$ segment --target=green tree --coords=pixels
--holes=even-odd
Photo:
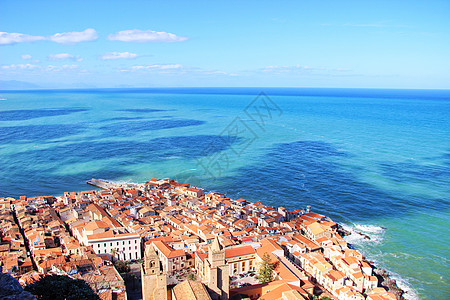
[[[193,273],[189,273],[187,277],[188,281],[189,280],[195,281],[196,279],[196,275]]]
[[[78,279],[72,279],[68,276],[52,275],[44,277],[37,281],[25,287],[24,290],[29,292],[36,296],[37,300],[76,300],[80,299],[97,300],[101,300],[98,296],[85,281]]]
[[[114,248],[113,249],[112,248],[110,253],[113,263],[116,256],[118,251]]]
[[[256,278],[257,279],[262,283],[267,283],[273,281],[273,275],[274,265],[275,264],[271,263],[270,257],[268,253],[264,253],[262,260],[259,264],[257,273]]]
[[[114,265],[119,273],[128,273],[130,271],[130,267],[127,261],[118,260],[114,262]]]

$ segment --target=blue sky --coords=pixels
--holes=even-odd
[[[450,88],[450,1],[200,1],[44,1],[0,0],[0,81],[18,80],[44,88],[220,86],[295,87],[418,88]]]

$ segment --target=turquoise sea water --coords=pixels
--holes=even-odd
[[[447,299],[450,294],[449,272],[450,246],[450,91],[303,89],[192,89],[156,89],[0,92],[0,120],[0,196],[60,195],[65,191],[76,191],[92,189],[84,183],[91,177],[139,182],[155,177],[169,177],[199,185],[207,189],[226,193],[233,198],[241,197],[291,209],[312,206],[313,210],[327,215],[351,229],[368,234],[372,240],[366,240],[354,233],[347,240],[378,265],[387,269],[408,291],[406,297],[410,299]],[[262,90],[268,95],[257,97]]]

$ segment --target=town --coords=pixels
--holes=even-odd
[[[312,212],[310,206],[290,211],[282,207],[271,207],[260,202],[252,203],[244,199],[231,199],[223,194],[212,192],[170,179],[154,179],[142,184],[125,184],[92,179],[89,183],[103,189],[78,192],[67,192],[60,196],[49,196],[10,198],[0,198],[0,262],[2,272],[11,274],[23,287],[50,274],[64,275],[84,280],[101,299],[284,299],[395,300],[403,296],[381,283],[383,277],[375,273],[375,267],[345,241],[340,226],[328,217]],[[132,295],[124,277],[128,271],[123,266],[131,267],[131,280],[140,292]],[[261,275],[261,268],[269,266],[269,274]]]

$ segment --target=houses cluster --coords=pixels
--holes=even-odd
[[[107,299],[114,297],[121,299],[126,299],[125,283],[107,256],[98,255],[90,244],[79,238],[76,228],[70,226],[71,224],[65,213],[67,207],[65,197],[37,197],[27,198],[23,196],[18,199],[7,198],[2,200],[10,215],[16,218],[16,222],[13,226],[17,228],[17,238],[21,237],[24,255],[18,257],[17,268],[11,268],[6,261],[2,262],[3,270],[18,279],[22,285],[27,285],[49,274],[66,275],[76,279],[81,279],[87,282],[102,299]],[[85,216],[85,220],[88,224],[91,216],[88,206],[75,206],[73,210],[77,212],[77,217]]]
[[[367,299],[378,300],[396,299],[393,294],[380,287],[372,267],[357,250],[351,249],[339,233],[338,225],[327,217],[314,213],[310,209],[290,211],[282,207],[272,207],[259,202],[251,203],[243,199],[232,200],[223,194],[211,192],[169,179],[154,179],[142,185],[117,186],[107,190],[66,193],[61,197],[9,198],[0,200],[0,216],[2,224],[0,253],[3,269],[13,274],[25,284],[46,274],[63,274],[86,280],[97,293],[106,292],[124,295],[125,289],[123,279],[111,263],[114,259],[129,261],[141,260],[145,251],[157,257],[164,274],[171,275],[194,269],[198,280],[211,290],[207,283],[214,281],[212,270],[220,268],[222,276],[221,295],[216,291],[215,295],[223,299],[239,294],[255,299],[308,299],[316,295],[326,296],[333,299]],[[263,258],[268,256],[274,266],[272,282],[229,289],[229,278],[257,272]],[[192,288],[192,284],[185,283],[176,289]],[[10,260],[14,257],[16,268],[12,270]],[[8,253],[1,247],[8,244]],[[210,254],[214,245],[215,255]]]
[[[25,240],[20,230],[19,226],[15,221],[13,212],[11,209],[11,199],[0,199],[0,263],[2,272],[13,274],[22,275],[32,270],[32,263],[30,258],[27,254],[27,251],[25,245]]]

